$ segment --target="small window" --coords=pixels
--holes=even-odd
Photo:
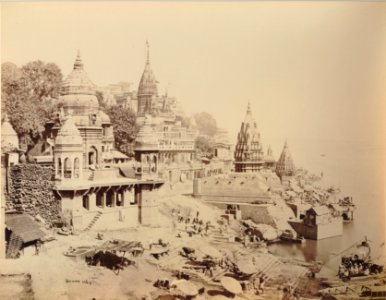
[[[97,114],[93,114],[91,118],[92,125],[95,125],[96,123],[96,118],[97,120],[96,115]]]

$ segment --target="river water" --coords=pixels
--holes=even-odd
[[[354,215],[354,222],[344,224],[344,231],[342,236],[329,238],[317,241],[307,240],[302,244],[274,244],[269,247],[270,251],[278,255],[294,257],[308,261],[315,260],[323,261],[326,269],[336,273],[336,268],[340,261],[339,253],[367,237],[371,242],[372,258],[378,258],[379,262],[384,261],[385,246],[381,246],[385,239],[385,159],[386,149],[385,144],[376,144],[355,142],[306,140],[290,140],[289,145],[296,167],[302,167],[316,174],[324,173],[322,185],[327,186],[335,185],[341,188],[341,196],[352,196],[357,208]]]

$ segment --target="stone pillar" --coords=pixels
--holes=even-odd
[[[201,180],[198,178],[194,178],[193,183],[193,196],[195,197],[199,197],[201,195],[202,191]]]
[[[117,194],[115,190],[112,190],[111,193],[111,207],[116,207],[116,198]]]
[[[134,188],[134,192],[135,202],[137,205],[141,205],[141,186],[139,185],[135,185]]]
[[[61,161],[61,171],[60,169],[61,173],[61,180],[65,179],[64,178],[64,162],[62,157],[60,157]]]
[[[124,207],[125,205],[125,200],[124,193],[125,193],[123,189],[119,194],[120,194],[121,206]]]
[[[157,203],[155,200],[155,190],[153,190],[151,185],[142,185],[141,188],[141,201],[139,213],[140,213],[140,221],[142,225],[156,226],[160,225],[158,223],[158,210]]]
[[[56,180],[58,177],[58,157],[55,157],[54,162],[54,168],[55,176],[54,176]]]
[[[130,206],[131,198],[131,197],[135,196],[128,190],[130,189],[125,189],[122,193],[123,205],[124,207],[128,207]]]
[[[74,157],[71,157],[71,174],[70,178],[73,179],[75,178],[75,164]]]
[[[88,195],[89,197],[89,210],[91,211],[96,210],[96,193],[92,193]]]
[[[101,198],[102,202],[101,200],[102,208],[104,208],[106,207],[106,194],[104,191],[101,195]]]

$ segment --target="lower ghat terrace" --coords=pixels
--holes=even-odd
[[[56,196],[60,199],[61,203],[62,213],[69,212],[72,214],[73,227],[77,230],[100,229],[114,229],[140,225],[157,225],[157,219],[155,213],[157,210],[157,205],[155,191],[165,183],[160,180],[141,179],[129,178],[118,176],[118,169],[102,169],[94,171],[92,180],[62,181],[56,183],[54,190]]]

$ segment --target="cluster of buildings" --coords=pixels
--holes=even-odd
[[[79,52],[72,71],[62,83],[60,97],[63,106],[46,125],[43,139],[29,152],[28,159],[31,164],[53,169],[52,192],[55,198],[60,204],[61,213],[68,213],[71,218],[71,224],[75,230],[118,228],[140,225],[157,225],[157,190],[167,182],[172,187],[175,182],[192,181],[194,195],[214,204],[233,214],[235,218],[251,218],[257,222],[269,213],[267,207],[273,204],[276,197],[285,190],[296,170],[286,142],[278,162],[273,156],[271,148],[264,152],[259,132],[249,104],[237,138],[237,142],[232,158],[232,147],[226,130],[219,129],[216,135],[214,157],[209,161],[196,157],[195,140],[198,133],[193,117],[187,125],[181,122],[181,114],[174,100],[166,95],[159,97],[156,78],[152,70],[148,51],[144,70],[136,94],[130,94],[130,86],[125,85],[121,88],[136,105],[137,123],[140,128],[134,147],[135,156],[134,160],[114,148],[114,131],[110,118],[100,107],[97,96],[98,90],[89,78],[85,70]],[[13,181],[12,168],[25,158],[19,147],[18,136],[6,117],[2,125],[2,186],[5,193],[9,192],[9,185]],[[38,185],[40,180],[36,180],[36,189],[45,189]],[[17,228],[8,228],[12,231],[17,232]],[[8,196],[8,201],[13,198]]]
[[[175,109],[166,102],[163,97],[158,97],[157,82],[153,73],[148,55],[137,93],[137,122],[140,128],[134,145],[135,159],[131,159],[114,148],[114,133],[110,118],[100,107],[97,97],[97,90],[85,71],[81,57],[78,52],[72,71],[62,83],[60,94],[61,108],[45,126],[44,137],[28,154],[28,161],[31,165],[54,169],[52,193],[60,203],[61,211],[70,214],[74,230],[86,230],[100,226],[107,226],[113,228],[141,225],[157,225],[156,191],[166,182],[172,184],[199,177],[215,175],[224,172],[224,166],[230,169],[230,152],[225,154],[224,149],[230,150],[230,143],[224,140],[224,131],[218,143],[218,157],[208,164],[196,157],[195,140],[198,132],[192,118],[188,125],[182,123]],[[2,159],[3,183],[13,182],[12,168],[19,163],[20,154],[18,136],[6,117],[2,125]],[[9,186],[5,184],[3,192],[9,192]]]

